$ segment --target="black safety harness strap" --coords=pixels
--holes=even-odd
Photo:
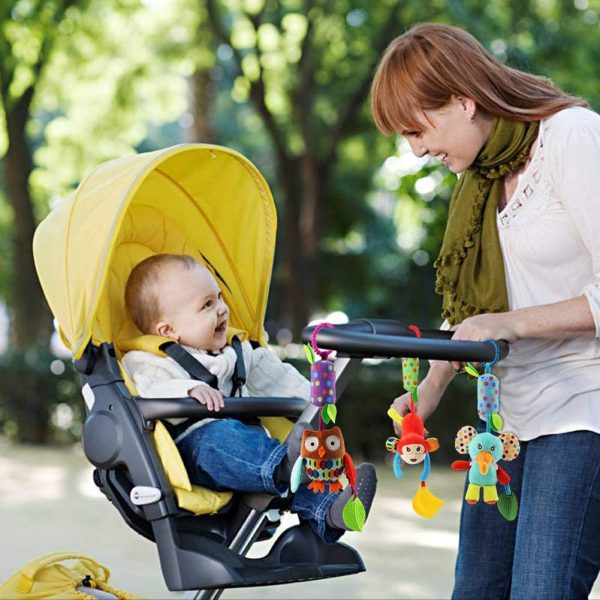
[[[215,389],[218,389],[218,378],[213,374],[178,343],[173,341],[169,341],[162,344],[159,348],[163,351],[186,371],[194,379],[205,383]],[[232,337],[232,346],[236,355],[236,362],[232,379],[232,389],[229,396],[233,397],[237,394],[241,395],[241,390],[246,381],[246,370],[244,362],[241,341],[236,337]]]
[[[232,384],[231,397],[234,397],[237,393],[241,398],[242,394],[242,388],[246,381],[246,371],[242,349],[242,345],[238,337],[234,336],[232,339],[232,346],[236,355],[236,363],[234,368],[234,372],[232,376]]]

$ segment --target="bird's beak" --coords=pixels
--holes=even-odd
[[[321,458],[325,455],[326,451],[324,447],[322,445],[318,450],[319,457],[321,457]]]
[[[491,465],[493,462],[493,458],[492,454],[486,451],[481,451],[477,456],[477,463],[479,464],[480,472],[483,475],[487,474]]]

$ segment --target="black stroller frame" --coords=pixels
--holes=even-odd
[[[184,598],[215,599],[227,588],[278,584],[319,579],[358,573],[366,569],[358,552],[345,543],[324,544],[307,524],[287,528],[275,541],[267,555],[261,558],[247,558],[246,554],[253,543],[273,536],[290,499],[258,494],[239,494],[230,505],[217,514],[197,516],[179,509],[154,446],[152,434],[156,420],[171,417],[202,417],[208,410],[191,398],[151,399],[132,397],[125,386],[112,345],[105,343],[97,348],[90,343],[75,366],[81,375],[87,414],[83,435],[84,452],[94,467],[94,482],[118,510],[128,525],[141,535],[157,544],[162,572],[169,590],[187,590]],[[497,353],[492,342],[456,342],[449,339],[452,333],[443,331],[423,331],[420,339],[406,327],[393,321],[361,319],[332,329],[321,329],[316,339],[320,348],[336,350],[337,395],[339,399],[365,358],[413,357],[480,362],[492,361]],[[211,417],[279,416],[316,422],[317,408],[298,398],[226,398],[224,409]],[[508,344],[499,341],[500,359],[508,354]],[[305,328],[302,341],[310,340],[313,328]]]

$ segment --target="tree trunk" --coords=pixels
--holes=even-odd
[[[31,93],[22,97],[6,115],[8,146],[4,162],[5,168],[5,179],[7,195],[14,212],[15,231],[13,240],[14,250],[14,279],[12,303],[13,318],[12,322],[11,341],[14,349],[22,349],[35,343],[48,343],[51,327],[51,317],[38,280],[33,261],[32,242],[36,224],[28,183],[32,168],[32,161],[25,130],[28,119]]]
[[[215,85],[210,75],[210,69],[197,69],[193,74],[191,80],[191,111],[193,118],[193,123],[186,133],[186,138],[191,142],[216,143],[216,133],[213,125],[211,121],[213,103],[215,92]]]
[[[299,339],[300,332],[307,325],[311,311],[315,304],[317,287],[319,245],[321,228],[319,222],[324,185],[318,167],[309,155],[305,154],[300,159],[289,159],[281,163],[279,177],[283,185],[285,199],[282,217],[282,234],[283,238],[282,269],[284,285],[284,300],[283,313],[286,326],[291,329],[295,339]]]

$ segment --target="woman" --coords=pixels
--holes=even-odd
[[[600,219],[600,116],[588,109],[586,102],[563,92],[544,79],[508,67],[496,61],[473,37],[459,28],[422,23],[394,40],[386,50],[377,69],[372,88],[372,108],[377,127],[387,135],[398,133],[406,137],[415,155],[438,157],[451,171],[461,174],[450,203],[447,227],[436,269],[436,291],[443,296],[443,315],[457,340],[506,339],[511,345],[510,355],[493,370],[501,380],[501,413],[507,430],[515,432],[522,443],[521,457],[505,466],[521,504],[517,521],[509,522],[484,503],[462,508],[454,598],[580,598],[589,595],[600,566]],[[419,388],[419,411],[425,420],[436,408],[458,365],[435,361]],[[408,411],[408,396],[397,397],[393,405],[402,415]]]

